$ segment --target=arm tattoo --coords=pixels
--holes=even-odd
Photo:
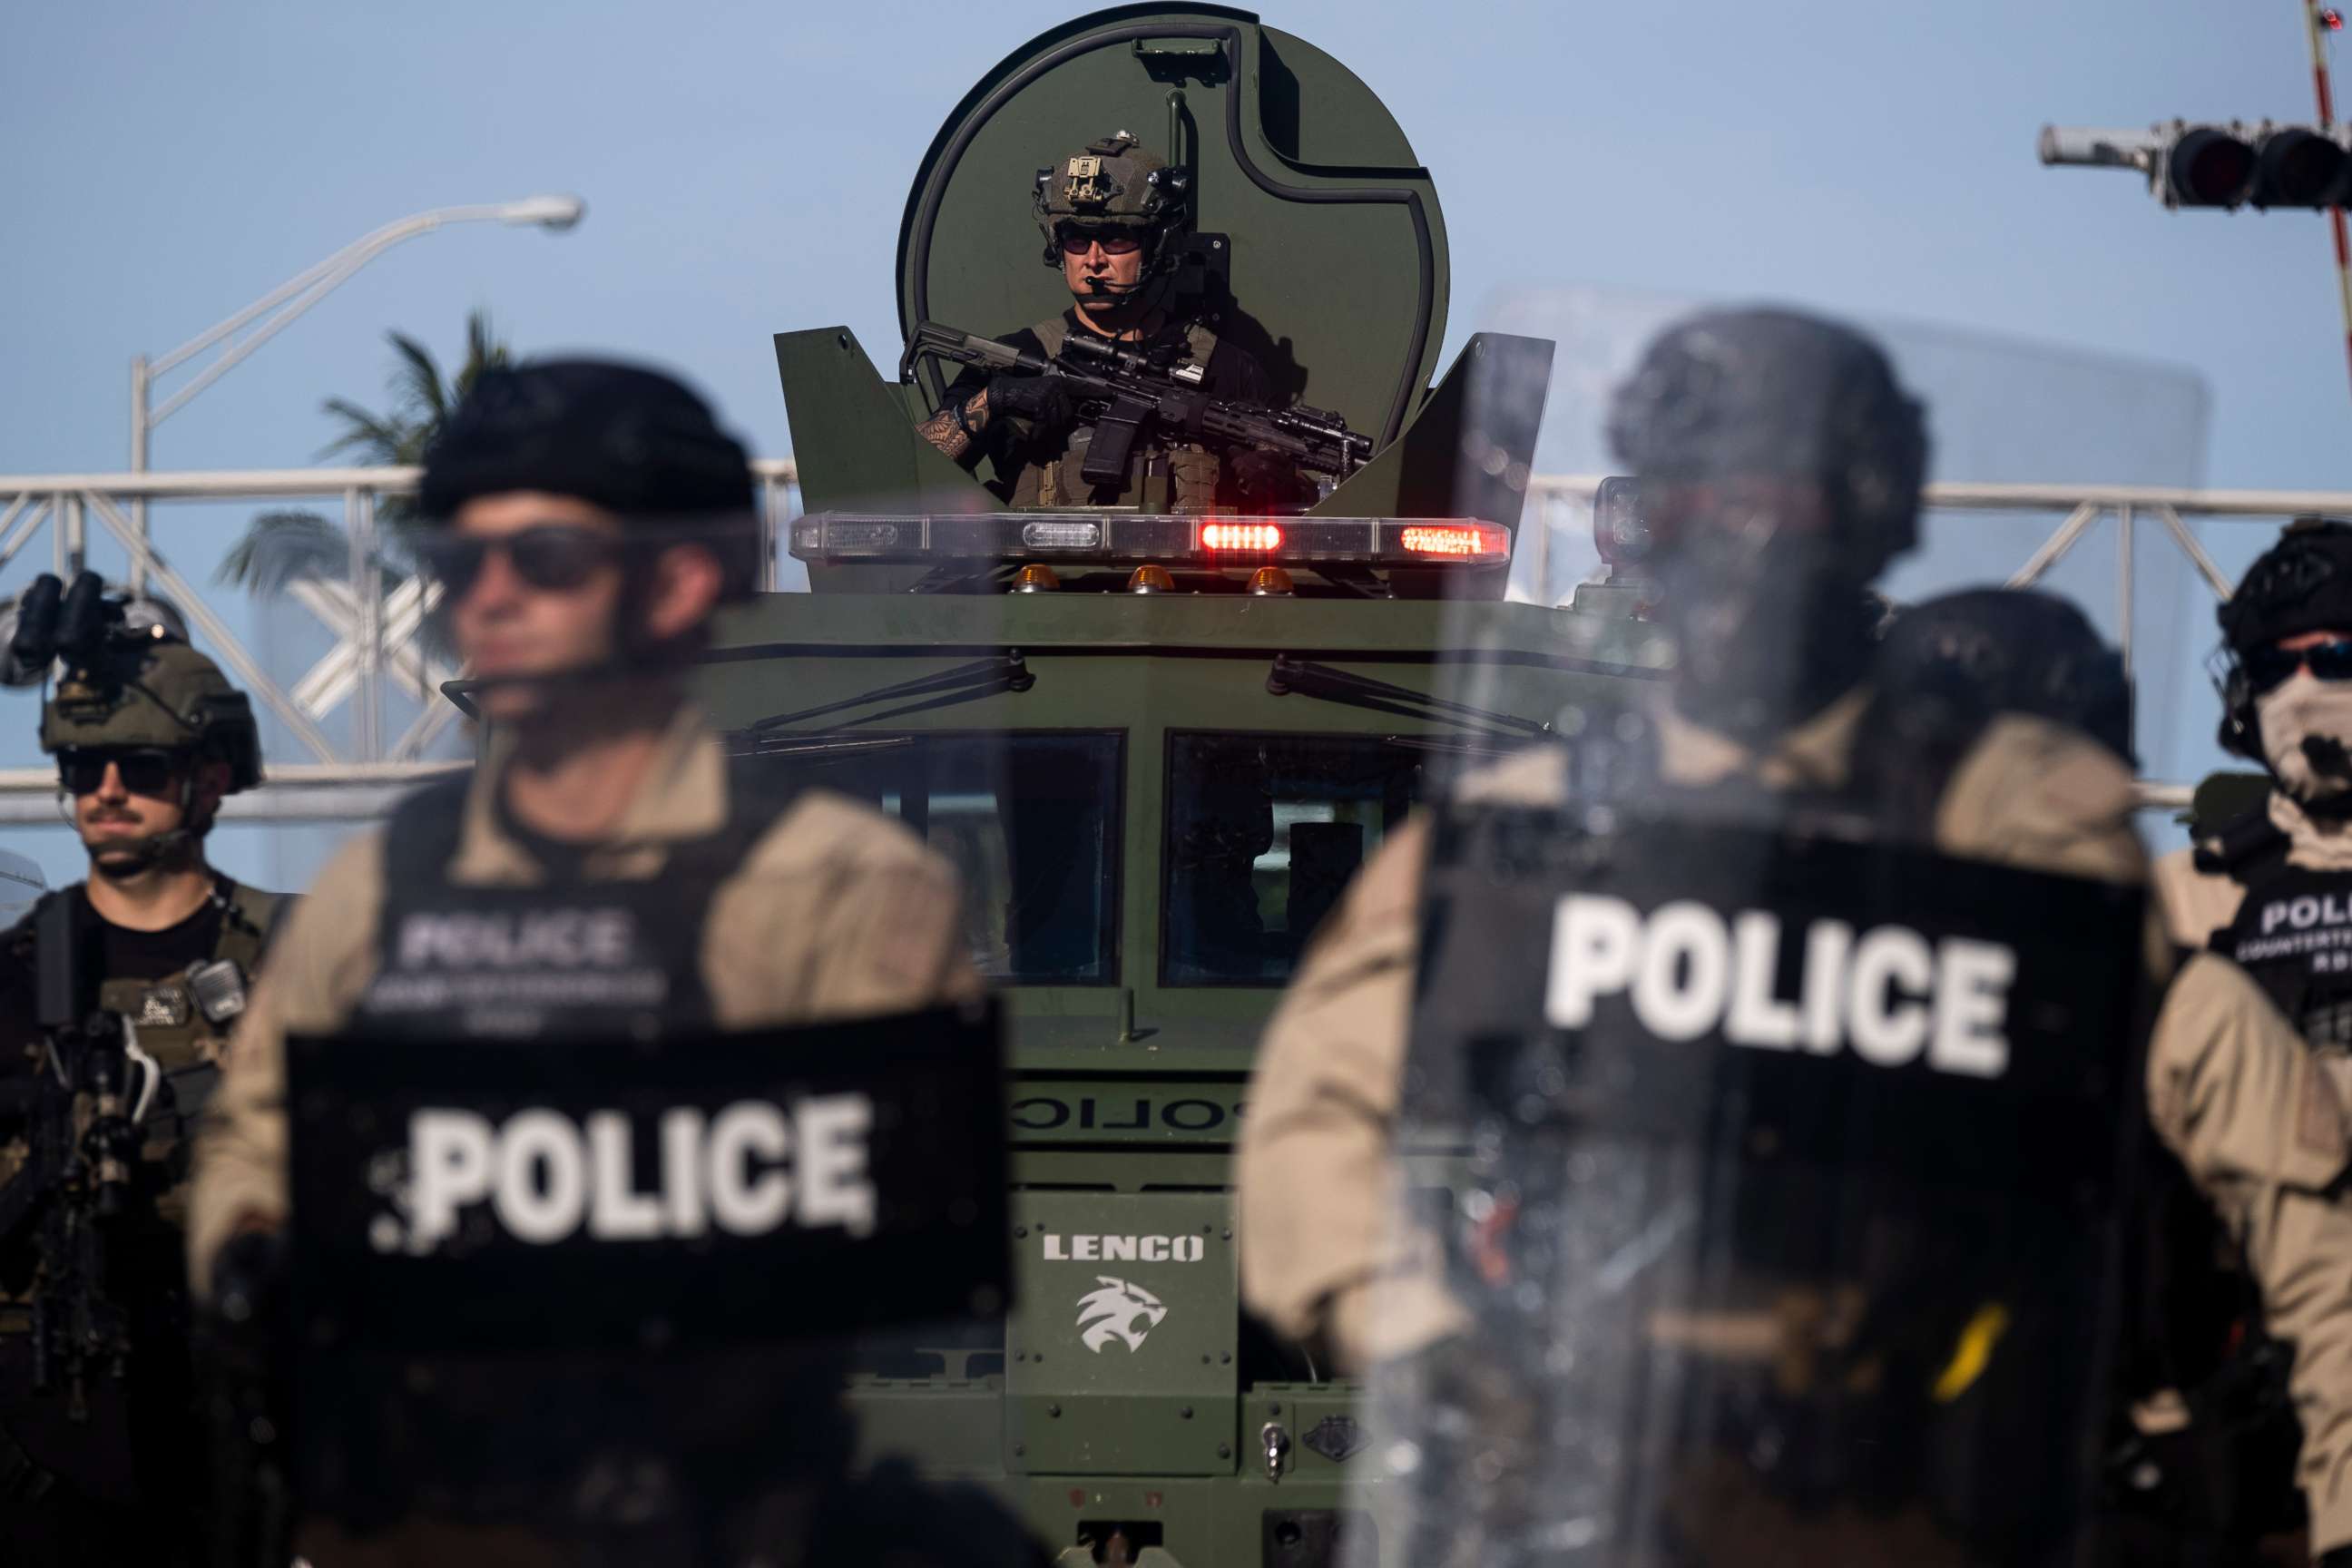
[[[919,433],[944,456],[960,460],[971,450],[975,443],[958,421],[955,410],[951,407],[942,409],[919,426]],[[964,425],[974,432],[986,430],[988,420],[986,391],[982,389],[964,404]]]

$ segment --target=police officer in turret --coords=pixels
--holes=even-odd
[[[90,635],[63,653],[62,673],[42,715],[40,744],[58,759],[61,790],[90,863],[88,880],[51,894],[0,942],[0,1072],[21,1088],[47,1068],[47,1040],[35,1026],[41,955],[36,935],[50,904],[68,905],[89,1000],[119,1017],[135,1056],[153,1065],[125,1210],[110,1221],[98,1288],[129,1316],[124,1376],[83,1379],[86,1415],[77,1419],[68,1390],[33,1391],[30,1302],[54,1282],[35,1221],[27,1221],[0,1261],[0,1512],[11,1563],[193,1563],[201,1552],[200,1502],[205,1472],[191,1388],[182,1251],[191,1129],[213,1086],[223,1048],[281,903],[278,896],[239,884],[207,863],[204,846],[226,796],[258,784],[261,756],[248,700],[143,604],[102,597],[96,577],[85,577],[68,597],[68,615]],[[21,1142],[0,1152],[1,1168],[27,1182]]]
[[[1237,344],[1221,338],[1197,296],[1188,299],[1177,287],[1194,211],[1189,178],[1122,130],[1039,172],[1031,204],[1045,242],[1044,263],[1058,269],[1075,301],[1061,314],[999,340],[1028,353],[1054,358],[1074,332],[1138,347],[1215,399],[1265,406],[1274,393],[1265,368]],[[1151,431],[1130,456],[1126,475],[1117,482],[1089,482],[1082,473],[1093,435],[1056,377],[971,371],[958,377],[920,432],[940,451],[971,468],[985,458],[992,464],[991,489],[1016,508],[1139,504],[1150,510],[1200,512],[1312,500],[1295,470],[1280,457],[1251,448],[1217,454],[1168,432]]]
[[[1802,805],[1893,846],[1933,847],[1942,856],[2131,887],[2146,880],[2128,770],[2115,753],[2067,728],[2017,713],[1958,710],[1958,730],[1903,739],[1872,679],[1874,652],[1864,590],[1915,538],[1927,444],[1922,416],[1875,345],[1844,327],[1786,311],[1707,313],[1667,330],[1616,397],[1609,434],[1643,482],[1677,670],[1656,713],[1659,788],[1693,821],[1770,828]],[[1238,1164],[1244,1298],[1283,1331],[1327,1343],[1341,1364],[1441,1392],[1467,1515],[1567,1542],[1610,1521],[1549,1513],[1560,1500],[1517,1490],[1560,1440],[1538,1429],[1536,1410],[1482,1349],[1461,1276],[1442,1267],[1429,1220],[1399,1200],[1398,1137],[1428,879],[1437,872],[1427,818],[1391,836],[1321,929],[1269,1027],[1256,1068]],[[2352,1545],[2352,1220],[2340,1191],[2352,1148],[2336,1095],[2262,991],[2231,964],[2199,955],[2169,973],[2143,1065],[2146,1118],[2246,1251],[2276,1333],[2294,1346],[2291,1389],[2305,1431],[2298,1479],[2310,1500],[2315,1551]],[[1858,1394],[1871,1374],[1853,1362],[1829,1390],[1809,1370],[1844,1310],[1881,1336],[1959,1309],[1916,1382],[1901,1384],[1910,1424],[1881,1434],[1907,1441],[1958,1388],[2007,1379],[2021,1415],[1984,1429],[2019,1437],[2038,1385],[2014,1316],[1977,1316],[1934,1288],[1906,1300],[1902,1284],[1838,1307],[1836,1292],[1784,1319],[1651,1321],[1654,1343],[1732,1356],[1749,1344],[1783,1380],[1834,1399]],[[1697,1562],[1828,1561],[1853,1518],[1808,1508],[1804,1458],[1769,1444],[1721,1471],[1686,1477],[1698,1499],[1667,1513]],[[1463,795],[1496,805],[1558,806],[1568,798],[1570,752],[1548,746],[1469,782]],[[1985,1542],[1923,1525],[1904,1562],[1984,1561]],[[1423,1560],[1502,1562],[1442,1520]],[[1640,1270],[1643,1242],[1595,1265],[1596,1310],[1613,1269]],[[2127,933],[2152,970],[2170,971],[2168,947],[2154,931]],[[1452,1223],[1502,1227],[1510,1212],[1497,1199]],[[1680,1221],[1668,1210],[1654,1215],[1659,1241]],[[1460,1244],[1485,1268],[1481,1236]],[[1399,1450],[1400,1467],[1439,1458]]]

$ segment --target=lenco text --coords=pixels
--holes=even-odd
[[[1089,1261],[1198,1262],[1205,1256],[1205,1243],[1202,1236],[1063,1235],[1048,1232],[1043,1235],[1043,1259],[1049,1261]]]

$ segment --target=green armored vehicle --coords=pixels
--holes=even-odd
[[[917,352],[891,383],[843,327],[780,333],[775,345],[805,503],[788,542],[814,592],[767,597],[731,627],[704,680],[709,705],[745,753],[889,811],[960,866],[974,955],[1010,1003],[1014,1304],[1005,1322],[873,1353],[851,1392],[864,1450],[992,1489],[1067,1561],[1300,1564],[1330,1561],[1358,1457],[1378,1440],[1346,1381],[1243,1312],[1229,1170],[1257,1036],[1312,929],[1383,837],[1445,775],[1552,732],[1612,722],[1665,657],[1622,591],[1575,612],[1504,602],[1551,345],[1483,335],[1437,376],[1447,305],[1446,239],[1432,183],[1380,100],[1336,59],[1239,10],[1133,6],[1081,18],[1016,50],[971,90],[937,135],[908,198],[898,246],[901,327]],[[1077,262],[1056,270],[1057,232],[1102,271],[1138,247],[1055,226],[1074,185],[1112,228],[1142,184],[1182,195],[1174,235],[1134,225],[1161,310],[1201,370],[1201,330],[1245,349],[1264,374],[1259,405],[1203,410],[1183,356],[1124,368],[1149,378],[1130,479],[1154,471],[1149,446],[1273,452],[1290,469],[1277,501],[1183,510],[1181,487],[1094,481],[1066,464],[1059,505],[1007,506],[1017,482],[952,437],[949,376],[1001,334],[1070,306]],[[1068,390],[1098,449],[1121,416],[1118,390],[1084,381],[1119,359],[1097,346]]]

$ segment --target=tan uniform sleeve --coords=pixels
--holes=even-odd
[[[209,1296],[213,1261],[220,1247],[247,1217],[281,1224],[288,1211],[284,1044],[289,1034],[323,1033],[340,1027],[372,975],[383,880],[382,835],[371,834],[343,847],[322,871],[310,895],[294,907],[274,937],[247,1008],[232,1036],[220,1080],[195,1139],[187,1237],[192,1286],[200,1299]]]
[[[814,792],[793,808],[755,847],[743,870],[717,890],[708,921],[703,972],[719,1023],[730,1027],[874,1015],[978,997],[984,990],[964,935],[960,884],[951,867],[899,825],[843,797]]]
[[[2269,1330],[2294,1348],[2290,1390],[2305,1434],[2297,1478],[2309,1505],[2314,1554],[2352,1542],[2352,1213],[2339,1190],[2348,1157],[2345,1110],[2323,1068],[2249,975],[2224,960],[2200,952],[2189,961],[2167,994],[2150,1045],[2146,1096],[2155,1130],[2183,1163],[2241,1244],[2262,1292]]]
[[[1391,1152],[1410,1021],[1421,870],[1427,848],[1427,821],[1415,816],[1384,843],[1309,949],[1264,1036],[1239,1147],[1237,1171],[1243,1297],[1250,1307],[1294,1339],[1326,1337],[1343,1365],[1353,1370],[1412,1351],[1465,1326],[1467,1316],[1441,1283],[1434,1239],[1407,1231]]]

